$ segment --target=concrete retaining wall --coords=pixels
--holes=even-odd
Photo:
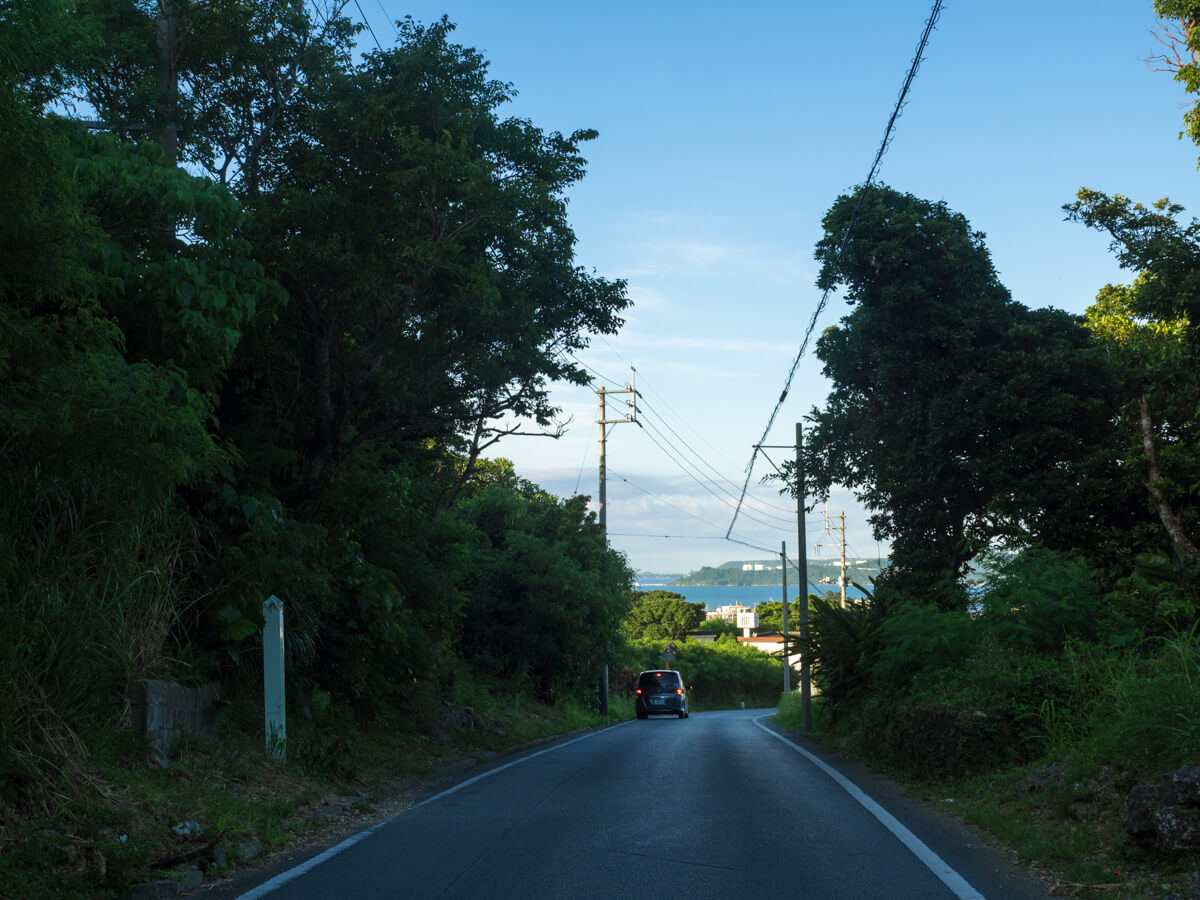
[[[155,761],[164,768],[183,735],[191,735],[215,741],[218,737],[215,715],[216,702],[219,698],[219,684],[213,683],[193,688],[158,680],[148,680],[133,683],[130,688],[130,701],[134,727],[149,741]]]

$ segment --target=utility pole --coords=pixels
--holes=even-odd
[[[801,674],[802,730],[806,733],[811,732],[811,689],[809,655],[807,651],[808,625],[808,579],[806,546],[804,478],[802,460],[802,424],[797,422],[794,448],[796,456],[796,481],[798,549],[799,609],[800,618],[798,639],[801,647]],[[792,449],[785,445],[781,447],[760,444],[754,445],[756,450],[771,448],[778,449]],[[786,579],[786,550],[784,546],[785,598],[784,616],[787,616]]]
[[[841,608],[845,609],[847,602],[847,575],[845,525],[845,512],[840,513],[840,575],[838,583],[840,588],[840,602]],[[824,514],[824,533],[830,534],[830,519],[827,504]],[[824,544],[818,544],[814,547],[829,546]]]
[[[847,581],[845,511],[842,511],[840,515],[840,590],[841,608],[845,610],[847,603]]]
[[[599,467],[598,490],[598,521],[602,536],[606,536],[606,426],[612,424],[636,422],[636,369],[631,366],[632,382],[623,389],[611,390],[602,386],[595,391],[599,396]],[[608,419],[606,415],[606,398],[607,394],[631,394],[632,398],[627,402],[631,409],[631,413],[620,418]],[[599,688],[601,715],[607,715],[609,710],[609,668],[606,662],[602,671]]]
[[[156,140],[166,153],[171,167],[177,164],[177,149],[179,132],[178,115],[178,78],[177,61],[178,33],[176,0],[158,0],[156,16],[156,44],[157,48],[156,67],[158,86],[158,96],[155,101],[154,121],[150,124],[144,123],[107,122],[102,120],[75,120],[90,130],[110,131],[122,134],[129,132],[149,132],[156,136]]]
[[[157,0],[157,61],[159,96],[157,115],[158,140],[168,157],[170,165],[175,166],[177,159],[178,124],[178,74],[176,64],[177,30],[175,0]]]
[[[802,425],[797,421],[795,427],[796,479],[798,547],[798,571],[800,582],[800,621],[799,630],[802,649],[801,672],[802,730],[806,733],[811,732],[811,692],[809,656],[807,649],[808,627],[808,591],[805,525],[804,515],[805,511],[805,481],[802,460]]]
[[[595,391],[599,396],[599,416],[598,423],[600,427],[599,440],[599,481],[598,504],[598,520],[602,533],[606,533],[606,464],[605,459],[606,437],[606,425],[636,422],[636,369],[631,366],[632,382],[622,389],[607,389],[602,386]],[[608,419],[606,415],[606,397],[610,394],[633,394],[631,401],[626,401],[631,408],[631,414],[620,418]]]
[[[783,599],[782,612],[782,629],[784,653],[783,682],[783,690],[785,695],[790,693],[790,652],[788,644],[788,611],[787,568],[786,541],[781,541],[782,581],[782,595]]]

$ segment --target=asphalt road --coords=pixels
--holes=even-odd
[[[769,726],[769,710],[694,713],[689,719],[661,718],[628,722],[500,760],[394,818],[292,868],[273,874],[242,898],[577,898],[693,898],[768,897],[903,900],[907,898],[1027,898],[1044,896],[1044,886],[1021,873],[965,828],[900,796],[891,783],[828,759],[811,746]]]

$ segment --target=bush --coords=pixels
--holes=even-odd
[[[978,628],[967,613],[955,610],[944,611],[934,604],[911,604],[903,607],[879,626],[879,651],[871,670],[877,689],[888,691],[903,689],[920,673],[959,665],[969,655],[979,636]]]
[[[865,675],[866,646],[880,620],[872,601],[843,608],[825,599],[810,597],[807,652],[812,681],[836,707],[862,686]]]
[[[1101,592],[1085,563],[1068,554],[1035,548],[1000,563],[994,582],[981,599],[983,610],[981,621],[996,634],[1002,644],[1020,650],[1057,651],[1070,639],[1089,641],[1096,637],[1100,610]]]
[[[687,641],[678,644],[678,657],[665,665],[660,655],[663,642],[650,640],[630,641],[618,656],[619,663],[610,670],[610,689],[615,692],[631,693],[635,687],[637,673],[644,670],[665,667],[679,670],[692,689],[691,696],[693,707],[713,708],[734,707],[744,702],[748,706],[774,706],[779,700],[783,682],[782,661],[753,648],[741,646],[731,636],[724,636],[710,643]]]

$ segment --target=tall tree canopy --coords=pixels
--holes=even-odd
[[[396,50],[371,54],[357,69],[335,71],[310,98],[294,133],[281,135],[262,161],[261,195],[249,198],[260,256],[290,295],[286,305],[274,310],[271,327],[259,326],[246,350],[253,381],[241,380],[232,390],[253,392],[255,409],[269,409],[278,429],[297,437],[297,499],[310,502],[352,447],[378,437],[394,444],[430,438],[460,442],[472,463],[480,450],[517,427],[497,420],[511,414],[549,428],[555,413],[547,392],[549,380],[586,381],[585,373],[565,355],[586,345],[589,334],[615,332],[627,300],[623,283],[587,274],[574,263],[574,236],[567,222],[564,191],[584,174],[578,144],[595,133],[546,134],[525,121],[499,118],[497,109],[511,97],[511,88],[488,78],[486,63],[476,52],[448,42],[451,26],[444,22],[426,28],[406,21]]]
[[[1131,286],[1105,285],[1087,315],[1087,323],[1108,353],[1121,382],[1124,405],[1121,420],[1127,472],[1133,472],[1148,492],[1145,496],[1174,547],[1194,564],[1200,563],[1200,442],[1200,316],[1200,222],[1180,223],[1183,207],[1163,199],[1149,208],[1123,197],[1084,189],[1066,209],[1070,218],[1109,234],[1122,267],[1138,273]]]
[[[825,235],[817,247],[822,289],[844,285],[851,312],[819,338],[816,352],[833,387],[824,410],[814,410],[803,457],[812,492],[827,495],[832,484],[848,485],[871,511],[876,537],[893,542],[892,562],[899,575],[939,592],[944,604],[962,602],[952,586],[969,561],[998,538],[1054,540],[1068,519],[1086,517],[1087,463],[1095,445],[1103,443],[1112,406],[1112,380],[1102,358],[1074,317],[1052,309],[1031,310],[1014,301],[997,277],[982,235],[943,202],[930,202],[881,186],[838,198],[824,219]]]

